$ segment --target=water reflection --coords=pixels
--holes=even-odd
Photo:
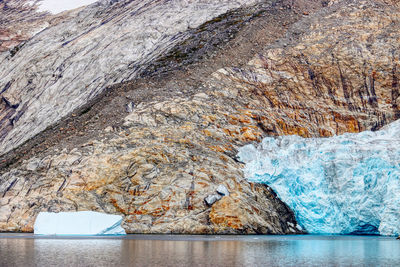
[[[107,238],[103,239],[53,239],[49,238],[35,239],[30,236],[0,235],[0,266],[134,266],[207,266],[211,265],[216,266],[310,266],[367,265],[380,266],[395,265],[400,266],[400,242],[392,238],[348,236],[217,236],[130,236],[126,238],[114,239]]]

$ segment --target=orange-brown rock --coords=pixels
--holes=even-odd
[[[211,75],[188,76],[198,80],[195,86],[188,81],[178,82],[179,74],[160,84],[153,84],[151,80],[145,85],[131,88],[132,95],[128,95],[129,85],[121,85],[125,94],[103,104],[82,127],[102,118],[106,112],[111,112],[116,99],[157,92],[156,96],[136,102],[133,111],[125,116],[121,124],[104,126],[95,137],[91,135],[83,142],[71,149],[67,140],[2,171],[0,178],[0,230],[5,231],[24,231],[31,229],[36,215],[41,211],[62,211],[91,210],[120,214],[125,217],[124,228],[132,233],[299,233],[293,214],[267,186],[253,184],[243,178],[242,165],[236,158],[237,148],[247,143],[260,141],[266,135],[298,134],[305,137],[323,136],[374,129],[399,118],[399,67],[400,11],[394,6],[378,1],[338,1],[316,13],[310,13],[289,29],[285,36],[272,44],[265,41],[263,47],[259,46],[247,64],[235,65],[233,59],[214,70]],[[219,185],[224,185],[230,193],[209,206],[203,201],[207,196],[219,194],[215,191]],[[232,47],[220,52],[226,55],[240,48]],[[261,36],[265,29],[251,24]],[[192,73],[202,68],[200,63],[191,69]],[[260,23],[266,18],[253,21]],[[212,60],[201,64],[212,64]],[[63,132],[71,128],[63,127]]]
[[[279,219],[282,219],[281,215],[275,213],[273,204],[266,199],[262,202],[261,199],[256,202],[261,202],[260,205],[255,202],[250,205],[247,205],[248,200],[242,199],[242,194],[234,193],[228,196],[224,196],[221,200],[215,203],[212,207],[209,216],[210,221],[218,231],[224,232],[227,229],[232,229],[235,231],[244,232],[248,229],[256,229],[255,232],[258,233],[272,234],[276,233],[275,225],[280,224]],[[296,232],[295,226],[292,222],[288,224],[290,233],[290,231]],[[259,185],[256,185],[255,192],[262,190]],[[269,218],[269,224],[265,224],[265,218]],[[272,205],[269,208],[268,205]]]
[[[223,68],[216,75],[225,85],[229,82],[229,88],[242,88],[236,90],[250,99],[248,107],[253,116],[258,117],[263,128],[271,134],[296,134],[306,137],[322,135],[327,136],[349,132],[357,132],[369,129],[376,129],[400,117],[399,104],[400,91],[399,86],[400,68],[398,40],[399,11],[396,7],[372,1],[343,1],[295,25],[285,37],[255,57],[246,68]]]

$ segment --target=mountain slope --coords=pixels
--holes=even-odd
[[[145,66],[180,42],[188,37],[186,31],[191,28],[195,28],[207,21],[233,8],[256,3],[258,1],[204,1],[198,2],[162,1],[108,1],[104,0],[95,3],[79,12],[75,17],[48,28],[36,35],[15,53],[4,53],[0,55],[0,92],[2,100],[0,108],[0,154],[6,153],[29,139],[99,94],[109,85],[131,79],[138,75]]]
[[[0,180],[0,228],[4,231],[31,231],[35,216],[41,211],[93,210],[124,215],[124,227],[128,232],[201,233],[299,233],[294,215],[269,187],[248,182],[244,177],[242,169],[244,165],[236,159],[237,149],[245,144],[260,141],[267,135],[297,134],[306,137],[329,136],[342,133],[376,129],[398,118],[398,59],[399,13],[396,7],[376,1],[339,1],[330,7],[320,2],[321,11],[311,13],[316,4],[295,8],[286,1],[277,1],[231,11],[185,33],[187,37],[152,61],[141,66],[141,78],[109,87],[107,91],[91,102],[84,108],[52,129],[46,130],[32,147],[15,154],[15,163],[3,168]],[[221,184],[231,193],[219,199],[217,189]],[[245,22],[236,29],[238,22]]]
[[[241,164],[234,160],[234,153],[220,155],[218,141],[206,140],[206,146],[194,153],[193,157],[188,157],[194,147],[161,139],[148,142],[146,136],[152,136],[146,127],[132,127],[140,131],[130,137],[138,142],[139,150],[120,150],[118,155],[111,152],[101,152],[107,165],[114,174],[99,174],[96,170],[99,162],[93,161],[94,173],[85,173],[85,177],[93,177],[98,193],[93,188],[72,190],[83,198],[79,200],[69,194],[69,181],[59,183],[58,176],[45,176],[41,167],[29,171],[33,176],[25,180],[26,163],[18,162],[8,168],[3,168],[3,175],[0,180],[3,193],[1,205],[2,222],[1,229],[8,231],[31,231],[36,214],[41,210],[60,210],[93,209],[126,214],[125,228],[130,232],[172,232],[203,233],[207,232],[280,233],[298,233],[292,212],[266,187],[249,184],[243,180],[240,168]],[[34,149],[13,151],[11,159],[32,157],[33,161],[42,162],[43,157],[54,157],[66,148],[60,155],[75,148],[90,148],[94,139],[113,143],[116,136],[127,136],[130,127],[123,126],[127,103],[134,102],[134,110],[141,104],[146,104],[174,99],[190,99],[205,89],[203,82],[212,73],[227,64],[243,65],[254,55],[254,51],[281,36],[286,28],[281,25],[289,25],[301,17],[283,3],[266,3],[248,8],[241,8],[225,14],[188,32],[189,40],[181,42],[169,52],[145,68],[141,78],[124,84],[110,87],[105,94],[98,97],[75,115],[60,124],[58,128],[46,130],[39,139],[33,139]],[[153,180],[140,180],[152,169],[148,163],[141,171],[143,162],[133,168],[141,174],[128,187],[121,184],[130,181],[116,177],[128,170],[136,157],[130,153],[141,153],[149,161],[156,164]],[[212,218],[217,224],[210,223],[210,208],[204,201],[205,197],[217,194],[215,190],[221,184],[225,184],[232,193],[230,197],[225,197],[219,203],[230,202],[217,209],[215,203]],[[154,151],[156,158],[158,149],[169,151],[169,159],[151,159],[149,148]],[[42,191],[42,186],[61,186],[55,196],[53,189]],[[161,207],[160,198],[154,198],[162,189],[162,199],[170,199]],[[172,121],[163,127],[167,132],[169,127],[176,128],[176,123]],[[51,160],[50,168],[65,165]],[[168,136],[178,138],[182,133],[171,132]],[[190,163],[197,157],[205,158],[197,164]],[[155,221],[158,216],[165,223],[157,225]],[[156,201],[149,206],[144,204],[150,200]],[[82,167],[89,167],[89,163],[84,161]],[[66,165],[65,173],[72,173]],[[257,210],[257,217],[249,216]],[[156,132],[165,133],[156,126]],[[28,183],[20,183],[20,177]],[[242,214],[242,208],[249,211]],[[19,178],[13,177],[16,171]],[[203,105],[207,114],[208,107]],[[225,213],[229,209],[231,215]],[[139,214],[139,218],[131,218]],[[225,164],[229,169],[222,168]],[[108,189],[115,193],[109,194]],[[91,152],[85,156],[91,157]]]

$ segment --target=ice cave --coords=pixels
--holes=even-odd
[[[287,205],[293,210],[300,225],[312,234],[376,234],[392,236],[400,234],[400,185],[399,181],[400,173],[400,119],[375,132],[367,131],[360,133],[350,133],[328,138],[304,138],[297,136],[267,137],[258,146],[249,145],[240,148],[238,156],[245,164],[245,175],[250,181],[268,184]]]

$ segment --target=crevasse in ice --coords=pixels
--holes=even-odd
[[[294,211],[299,224],[310,233],[365,234],[400,235],[400,119],[375,132],[368,131],[355,134],[346,134],[329,138],[302,138],[297,136],[267,137],[258,146],[248,145],[241,148],[238,155],[241,160],[246,163],[245,170],[245,175],[250,181],[268,184],[289,207]]]

